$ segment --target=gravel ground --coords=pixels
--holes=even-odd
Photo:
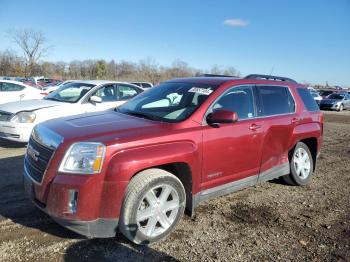
[[[172,235],[162,242],[146,247],[139,247],[130,244],[123,236],[119,235],[114,239],[86,239],[61,227],[34,207],[24,194],[21,182],[22,165],[25,148],[21,145],[0,141],[0,261],[268,261],[272,260],[295,261],[350,261],[350,158],[350,112],[325,112],[325,132],[324,145],[312,183],[305,187],[294,187],[285,185],[279,181],[266,182],[257,186],[207,202],[200,205],[195,218],[185,217]]]

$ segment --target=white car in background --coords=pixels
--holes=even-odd
[[[2,104],[10,102],[27,100],[32,99],[39,99],[43,98],[46,94],[43,93],[43,91],[31,86],[25,84],[21,82],[8,80],[0,80],[0,104]]]
[[[15,102],[0,105],[0,138],[20,142],[28,142],[31,133],[34,126],[39,123],[52,119],[91,112],[101,111],[117,107],[143,91],[140,87],[127,83],[111,81],[92,80],[88,81],[73,81],[62,86],[42,99],[23,101],[21,103]]]
[[[69,80],[64,82],[63,82],[56,85],[50,85],[43,87],[44,92],[47,94],[49,94],[55,91],[59,88],[64,85],[72,82],[74,80]]]
[[[320,104],[323,99],[321,95],[316,91],[317,92],[310,92],[316,103],[320,106]]]

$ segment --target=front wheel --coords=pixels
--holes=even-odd
[[[292,156],[290,160],[290,174],[282,177],[287,184],[294,185],[303,186],[309,184],[313,170],[313,158],[311,153],[307,145],[301,142],[298,142],[293,152]]]
[[[344,107],[342,103],[339,107],[338,111],[340,112],[343,111]]]
[[[186,199],[185,190],[180,180],[172,174],[162,169],[149,169],[141,172],[134,177],[130,182],[127,188],[121,212],[119,227],[120,231],[131,241],[137,244],[149,244],[160,240],[168,236],[174,229],[182,217],[184,212]]]

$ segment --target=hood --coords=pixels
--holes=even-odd
[[[323,99],[322,102],[324,104],[334,104],[342,101],[343,100],[331,99]]]
[[[142,118],[131,116],[116,112],[112,110],[102,111],[104,112],[91,113],[67,117],[48,121],[42,124],[43,125],[63,137],[65,141],[69,140],[76,141],[90,141],[103,142],[107,144],[111,141],[126,139],[127,141],[134,140],[131,138],[153,136],[170,126],[169,124],[155,121],[147,120]]]
[[[25,100],[13,102],[2,104],[0,106],[0,111],[2,111],[9,112],[14,114],[21,111],[32,111],[44,108],[59,106],[67,103],[55,101],[43,99],[34,99],[32,100]]]

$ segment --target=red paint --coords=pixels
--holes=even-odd
[[[241,79],[189,78],[180,81],[197,81],[197,83],[215,83],[224,81],[190,118],[180,123],[163,123],[120,114],[115,112],[84,115],[80,118],[75,117],[56,120],[45,123],[46,126],[64,137],[64,142],[56,151],[41,185],[35,185],[36,198],[46,205],[46,209],[49,214],[57,217],[81,220],[93,220],[99,218],[118,218],[126,187],[133,176],[142,170],[171,163],[183,163],[188,166],[193,176],[187,178],[192,181],[192,194],[217,186],[263,172],[270,168],[288,161],[288,153],[298,141],[308,138],[317,138],[317,152],[319,153],[322,144],[323,128],[323,115],[319,112],[310,113],[306,110],[296,90],[301,85],[293,83],[264,80]],[[230,87],[244,84],[254,84],[281,85],[289,87],[294,97],[296,104],[296,113],[278,116],[263,117],[230,123],[221,123],[219,129],[208,125],[202,126],[202,122],[207,109],[215,99]],[[80,175],[64,174],[57,171],[65,152],[71,144],[79,141],[94,141],[104,143],[107,147],[106,155],[101,173],[96,175]],[[66,214],[68,190],[72,188],[79,191],[79,206],[76,214]]]

